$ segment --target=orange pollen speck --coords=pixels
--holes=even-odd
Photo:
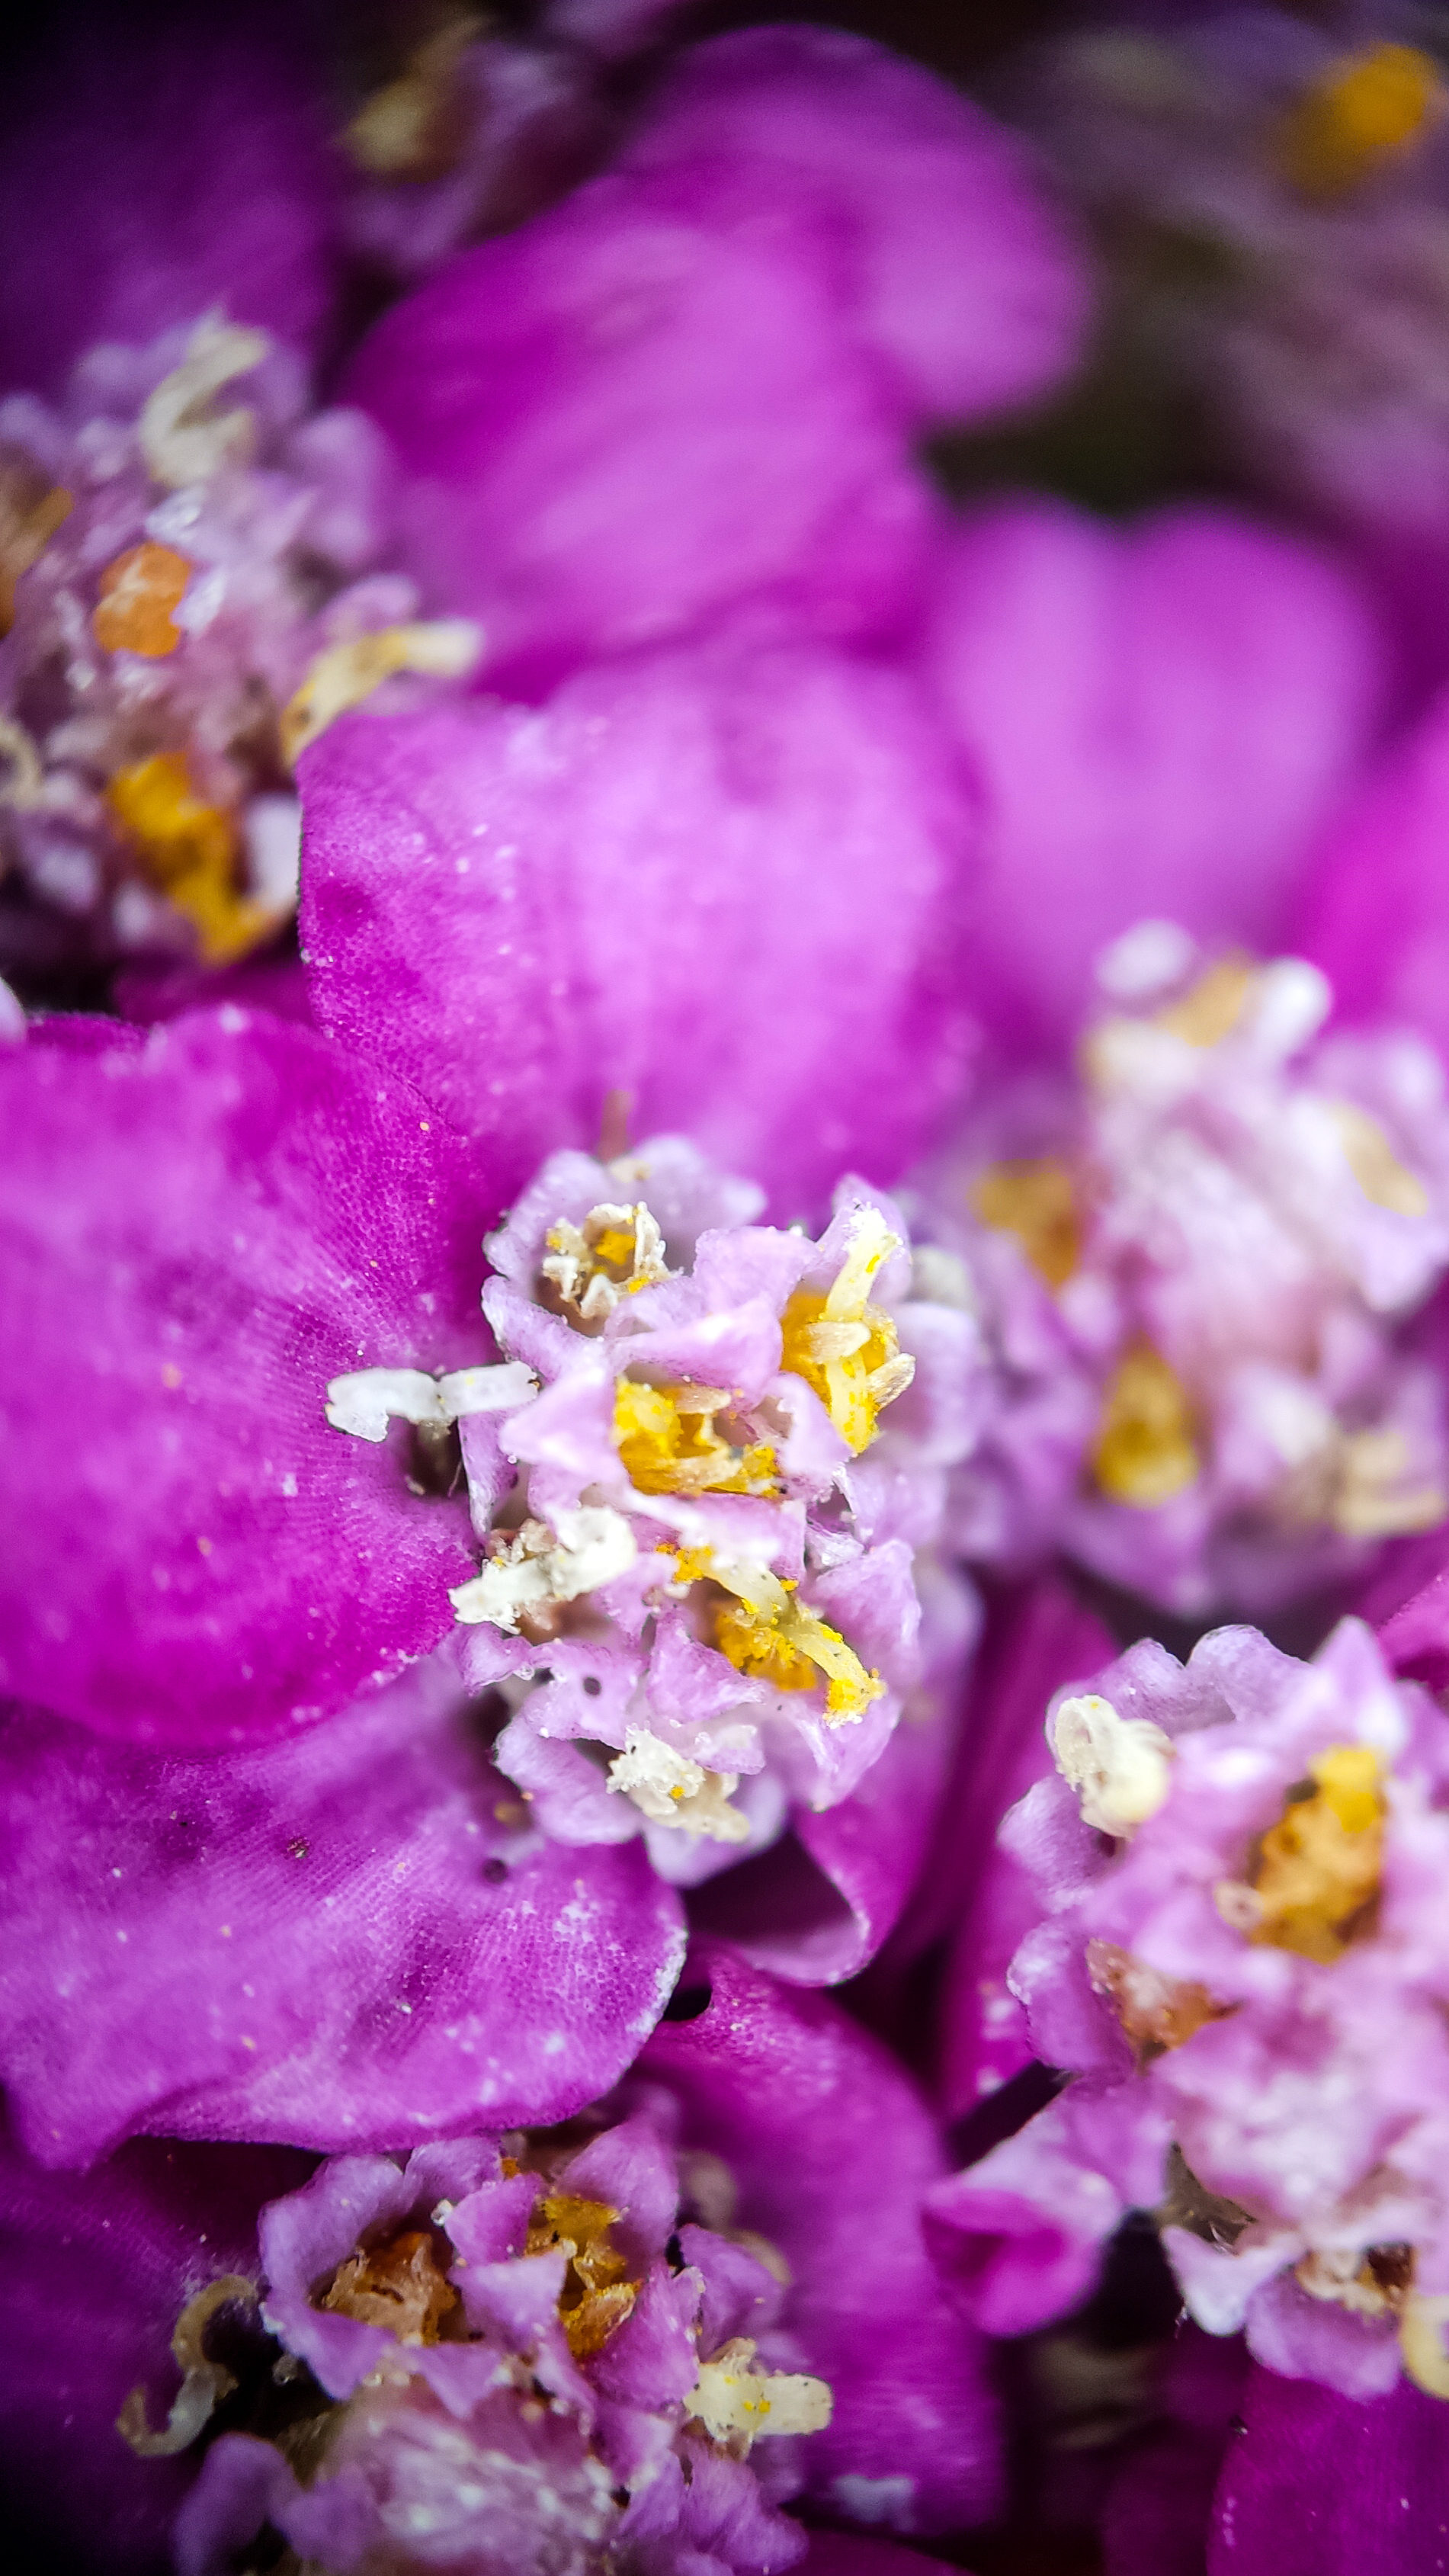
[[[168,546],[147,542],[122,553],[101,572],[99,600],[91,621],[96,642],[106,651],[128,651],[150,659],[164,658],[178,648],[183,636],[172,615],[184,595],[193,567],[186,558]]]

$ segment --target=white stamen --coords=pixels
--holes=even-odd
[[[1122,1719],[1110,1702],[1094,1693],[1063,1700],[1049,1723],[1049,1738],[1059,1772],[1080,1795],[1083,1822],[1121,1839],[1157,1812],[1169,1794],[1172,1741],[1150,1719]]]
[[[827,2382],[809,2375],[768,2373],[754,2368],[755,2343],[747,2338],[735,2338],[712,2359],[701,2364],[696,2388],[684,2399],[686,2414],[702,2423],[713,2440],[747,2450],[756,2438],[809,2433],[826,2428],[833,2412],[833,2394]]]
[[[478,1576],[449,1591],[456,1618],[463,1624],[492,1624],[509,1634],[517,1633],[523,1616],[540,1614],[592,1591],[626,1571],[638,1553],[633,1531],[625,1517],[606,1506],[584,1506],[557,1512],[553,1530],[540,1521],[529,1519],[497,1555],[486,1561]]]
[[[272,344],[266,332],[229,326],[216,314],[197,324],[181,363],[156,386],[142,409],[138,426],[139,444],[152,480],[172,490],[210,479],[225,466],[248,464],[255,445],[254,414],[242,406],[217,415],[208,409],[213,397],[229,382],[252,371],[269,353]]]
[[[373,1442],[386,1439],[389,1419],[394,1416],[419,1425],[447,1425],[467,1415],[510,1409],[532,1398],[539,1382],[522,1362],[512,1361],[491,1367],[466,1369],[436,1378],[416,1369],[378,1367],[341,1376],[328,1383],[326,1417],[333,1428]]]
[[[626,1794],[650,1821],[684,1830],[695,1836],[725,1842],[740,1842],[749,1838],[749,1820],[729,1803],[738,1775],[711,1772],[662,1741],[646,1728],[630,1727],[624,1752],[609,1766],[608,1789]]]

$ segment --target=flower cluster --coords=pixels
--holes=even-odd
[[[1002,1838],[1033,1879],[1045,1917],[1020,1946],[1010,1972],[1040,2054],[1075,2077],[1048,2110],[935,2196],[933,2226],[976,2314],[1010,2332],[1068,2304],[1094,2277],[1101,2244],[1128,2205],[1152,2209],[1188,2309],[1213,2334],[1246,2327],[1251,2350],[1269,2366],[1365,2396],[1392,2386],[1402,2365],[1433,2395],[1449,2394],[1439,2330],[1449,2313],[1449,2211],[1443,2199],[1446,1963],[1440,1895],[1449,1822],[1449,1736],[1442,1711],[1411,1685],[1395,1683],[1367,1629],[1346,1621],[1309,1666],[1282,1655],[1253,1630],[1217,1630],[1181,1665],[1154,1643],[1133,1647],[1090,1686],[1057,1694],[1047,1724],[1056,1767],[1006,1819]]]
[[[973,1380],[987,1376],[972,1320],[917,1289],[900,1218],[860,1184],[841,1184],[834,1221],[822,1237],[750,1224],[763,1194],[718,1174],[683,1141],[663,1138],[603,1165],[577,1153],[552,1158],[487,1245],[493,1268],[482,1302],[504,1362],[439,1378],[382,1367],[333,1380],[326,1409],[334,1428],[380,1442],[395,1414],[436,1435],[456,1421],[483,1569],[451,1592],[456,1618],[474,1631],[463,1666],[474,1687],[501,1686],[512,1711],[495,1753],[545,1832],[582,1844],[645,1832],[656,1869],[689,1883],[778,1838],[791,1799],[818,1812],[840,1804],[879,1758],[924,1672],[914,1560],[938,1541],[949,1469],[973,1439]],[[936,1564],[927,1578],[943,1593],[952,1579]]]
[[[103,344],[79,359],[59,408],[16,394],[0,406],[1,731],[7,847],[36,897],[86,927],[100,954],[161,950],[222,966],[268,940],[294,913],[301,818],[291,775],[298,752],[338,715],[401,670],[460,675],[477,659],[480,637],[465,621],[419,621],[417,584],[393,567],[396,474],[379,433],[358,411],[310,407],[303,362],[267,334],[211,314],[138,349]]]
[[[1189,1616],[1232,1607],[1257,1615],[1351,1574],[1374,1542],[1442,1521],[1449,1484],[1443,1388],[1433,1349],[1407,1329],[1449,1266],[1449,1119],[1438,1057],[1407,1031],[1322,1031],[1333,997],[1320,971],[1292,958],[1262,967],[1237,954],[1205,958],[1175,926],[1149,922],[1126,934],[1099,963],[1102,1010],[1080,1041],[1078,1086],[1019,1085],[980,1114],[975,1137],[924,1194],[936,1231],[967,1248],[991,1281],[1010,1398],[988,1447],[996,1487],[969,1468],[961,1486],[965,1537],[992,1515],[1026,1545],[1054,1544],[1114,1583]]]

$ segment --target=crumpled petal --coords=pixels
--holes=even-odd
[[[0,1988],[0,2064],[29,2150],[46,2163],[82,2163],[137,2128],[195,2137],[278,2137],[321,2149],[386,2149],[445,2131],[563,2118],[618,2078],[663,2005],[683,1954],[677,1897],[655,1878],[639,1845],[575,1851],[520,1834],[495,1816],[507,1790],[473,1737],[455,1678],[434,1662],[329,1724],[282,1743],[209,1760],[177,1759],[100,1741],[36,1711],[17,1712],[0,1741],[8,1856],[1,1899],[9,1970]]]
[[[786,25],[751,28],[699,46],[680,56],[625,153],[626,167],[685,173],[721,217],[768,205],[818,208],[841,255],[841,323],[883,367],[902,406],[913,419],[965,419],[1027,400],[1051,386],[1076,356],[1089,302],[1085,274],[1063,226],[1035,188],[1023,149],[972,104],[917,65],[840,29]]]
[[[835,2400],[831,2425],[811,2438],[801,2457],[810,2495],[831,2511],[903,2531],[929,2532],[987,2518],[996,2498],[995,2420],[977,2343],[944,2307],[920,2236],[919,2197],[941,2173],[943,2154],[918,2096],[887,2054],[826,1998],[778,1988],[722,1945],[707,1942],[692,1955],[681,1997],[707,1984],[712,2000],[696,2018],[662,2023],[640,2056],[639,2075],[665,2082],[681,2104],[685,2139],[723,2158],[738,2184],[741,2209],[785,2256],[794,2277],[789,2320],[810,2368],[829,2381]]]
[[[316,1013],[325,1029],[415,1080],[461,1132],[483,1140],[505,1197],[561,1144],[594,1145],[606,1095],[626,1091],[634,1133],[682,1129],[724,1166],[761,1179],[786,1218],[816,1204],[850,1161],[881,1178],[899,1174],[959,1085],[966,1033],[955,991],[955,860],[970,824],[936,740],[893,675],[804,646],[746,652],[727,643],[584,673],[539,711],[490,707],[340,723],[305,755],[302,935]]]
[[[1055,503],[1002,502],[969,519],[943,552],[922,669],[979,779],[985,804],[974,990],[1008,1050],[1065,1049],[1084,1011],[1094,955],[1140,918],[1165,915],[1212,942],[1238,940],[1268,952],[1285,928],[1308,847],[1367,747],[1383,688],[1383,648],[1365,601],[1327,555],[1215,509],[1176,507],[1119,532]]]
[[[107,1732],[153,1742],[223,1744],[327,1714],[436,1643],[451,1625],[446,1588],[471,1572],[466,1503],[409,1496],[395,1451],[342,1439],[323,1419],[327,1381],[344,1370],[381,1363],[456,1367],[492,1356],[478,1307],[481,1229],[492,1209],[486,1174],[405,1085],[354,1063],[304,1029],[229,1006],[156,1029],[147,1042],[91,1055],[45,1045],[8,1052],[0,1064],[6,1145],[0,1177],[8,1291],[0,1364],[6,1503],[0,1555],[0,1686]]]

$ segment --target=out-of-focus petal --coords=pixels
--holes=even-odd
[[[1440,696],[1406,739],[1394,747],[1318,845],[1301,890],[1294,942],[1330,976],[1343,1020],[1386,1018],[1407,1022],[1432,1039],[1442,1055],[1449,1055],[1449,896],[1443,860],[1449,801],[1449,696]]]
[[[1089,303],[1084,269],[1060,223],[1037,190],[1023,149],[972,104],[916,65],[839,29],[784,25],[730,34],[682,55],[625,153],[627,166],[680,173],[724,216],[765,204],[819,208],[842,255],[842,323],[886,370],[898,399],[915,418],[967,418],[1029,398],[1053,384],[1077,355]]]
[[[327,238],[330,214],[324,107],[296,12],[257,7],[216,26],[175,14],[82,6],[62,11],[8,96],[0,167],[0,230],[14,247],[0,282],[0,387],[53,388],[82,349],[103,340],[140,343],[221,305],[236,322],[263,326],[302,350],[319,339],[331,292]]]
[[[923,662],[954,732],[975,763],[986,807],[979,891],[982,989],[1004,1045],[1064,1047],[1083,1012],[1096,951],[1142,917],[1165,914],[1206,938],[1269,946],[1280,933],[1306,849],[1365,748],[1380,702],[1382,647],[1364,600],[1330,558],[1299,542],[1208,508],[1175,508],[1126,531],[1111,530],[1058,504],[1006,502],[967,522],[944,556]]]
[[[743,601],[758,601],[830,635],[892,631],[917,599],[932,503],[906,455],[883,391],[838,324],[833,244],[818,213],[763,205],[748,224],[719,227],[689,173],[598,179],[536,222],[459,255],[376,325],[351,365],[343,392],[389,433],[410,481],[406,518],[419,570],[440,599],[485,624],[489,673],[532,688],[585,659],[689,631]]]

